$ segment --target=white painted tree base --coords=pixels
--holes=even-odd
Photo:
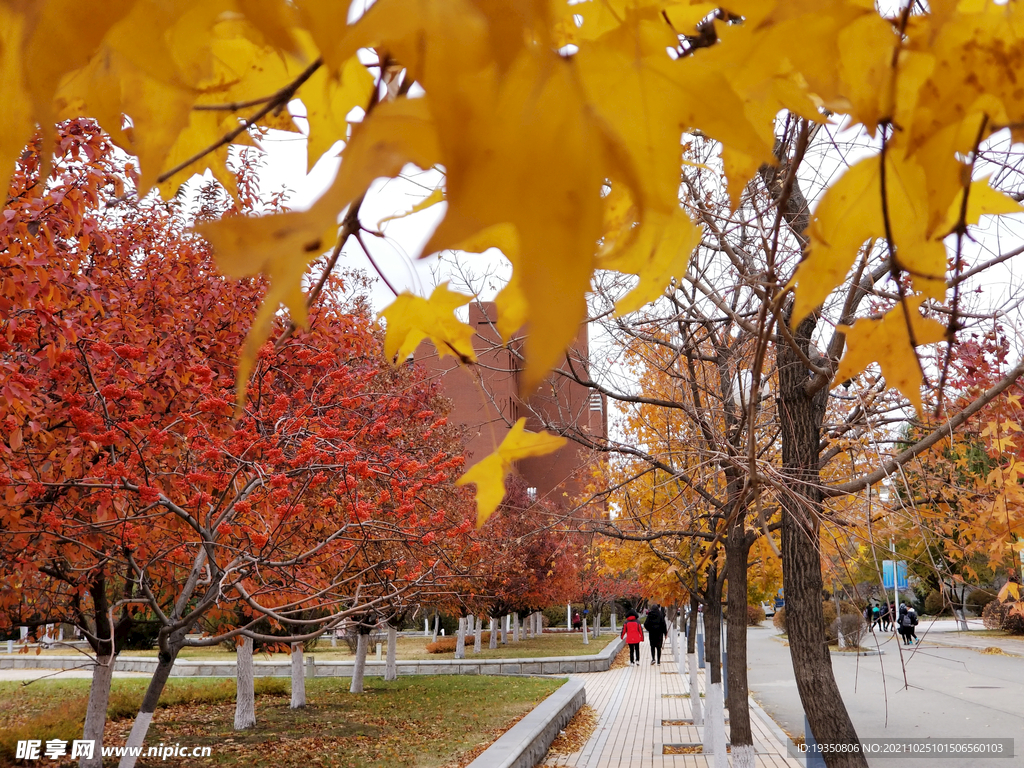
[[[704,730],[703,747],[704,754],[714,755],[713,768],[729,768],[728,755],[726,751],[723,688],[721,683],[713,683],[708,685],[706,693],[707,717]]]
[[[456,647],[454,657],[456,659],[465,659],[465,641],[467,625],[467,621],[466,617],[460,617],[458,627]]]
[[[703,725],[703,719],[702,706],[699,691],[697,672],[697,660],[696,653],[690,653],[687,657],[688,661],[690,684],[690,695],[691,709],[695,726]]]
[[[397,679],[397,627],[388,624],[387,637],[387,655],[384,681],[393,681]]]
[[[236,651],[236,709],[234,719],[234,730],[242,730],[256,726],[254,685],[253,639],[246,637]]]
[[[133,747],[141,748],[153,716],[153,712],[144,712],[140,711],[136,716],[133,726],[126,743],[126,752],[119,762],[119,768],[133,768],[137,760],[137,756],[131,754]]]
[[[733,768],[755,768],[755,748],[751,745],[738,746],[733,745],[731,753],[733,764]]]
[[[350,693],[364,693],[364,679],[365,667],[368,644],[368,635],[361,632],[358,635],[356,656],[353,669],[353,673],[350,688]]]
[[[298,708],[302,708],[306,706],[305,672],[304,665],[304,657],[303,648],[301,643],[293,643],[291,647],[291,697],[290,708],[294,709]]]
[[[93,756],[91,758],[81,757],[79,763],[79,768],[102,768],[102,749],[113,667],[113,657],[98,657],[94,667],[83,731],[83,740],[94,742]]]

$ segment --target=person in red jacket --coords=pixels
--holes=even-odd
[[[625,638],[630,650],[630,665],[636,664],[639,665],[640,661],[640,644],[644,638],[643,628],[639,623],[636,612],[630,611],[627,616],[620,636]]]

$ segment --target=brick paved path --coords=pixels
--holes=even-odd
[[[690,701],[682,696],[689,693],[689,677],[680,674],[670,647],[666,640],[661,666],[651,666],[647,642],[641,648],[641,665],[579,676],[586,683],[587,703],[599,713],[599,723],[593,735],[579,752],[569,755],[549,755],[542,765],[578,768],[705,768],[714,765],[711,756],[662,754],[664,744],[700,743],[704,729],[688,725],[664,724],[662,722],[691,719]],[[802,768],[803,762],[786,756],[786,747],[760,718],[767,717],[752,710],[751,717],[758,768]],[[700,688],[704,690],[704,671],[700,669]]]

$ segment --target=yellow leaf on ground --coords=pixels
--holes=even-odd
[[[436,287],[428,300],[405,292],[399,296],[378,316],[387,319],[385,346],[385,355],[391,362],[402,363],[413,353],[421,341],[428,338],[432,341],[440,357],[451,355],[466,363],[477,359],[472,342],[473,328],[459,320],[454,314],[454,310],[468,303],[473,297],[448,290],[448,283],[442,283]]]
[[[920,388],[924,377],[914,346],[939,342],[945,338],[946,328],[936,320],[919,315],[920,296],[908,298],[905,304],[910,308],[909,323],[904,303],[898,304],[879,319],[866,318],[857,320],[853,326],[839,326],[846,334],[847,350],[839,364],[835,379],[837,384],[857,375],[873,363],[877,362],[888,384],[898,389],[920,412],[921,406]],[[909,329],[913,328],[913,344]]]
[[[545,455],[556,451],[566,443],[566,439],[546,432],[536,433],[525,431],[526,418],[520,418],[511,429],[495,452],[489,455],[476,464],[457,480],[457,485],[476,484],[477,488],[478,527],[482,526],[498,507],[505,495],[504,479],[514,462],[528,457]]]

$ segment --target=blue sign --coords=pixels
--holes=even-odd
[[[908,588],[907,567],[906,561],[900,561],[884,560],[882,564],[883,587],[888,590],[895,588],[903,590]]]

